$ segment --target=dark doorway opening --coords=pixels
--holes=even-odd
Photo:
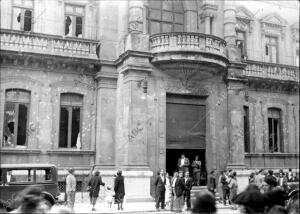
[[[173,176],[173,172],[178,169],[177,162],[178,164],[178,159],[180,158],[182,153],[184,153],[187,158],[189,159],[190,163],[189,171],[192,178],[193,174],[193,170],[191,166],[193,161],[194,160],[196,155],[199,155],[199,159],[201,162],[201,176],[200,185],[206,185],[206,180],[207,176],[206,167],[205,153],[205,149],[166,149],[166,170],[169,174],[169,175]]]

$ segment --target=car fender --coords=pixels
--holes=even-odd
[[[55,204],[55,198],[51,193],[44,191],[42,193],[44,199],[48,201],[52,206]]]

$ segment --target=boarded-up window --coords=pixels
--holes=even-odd
[[[236,45],[239,49],[240,50],[242,59],[245,59],[243,58],[247,55],[246,50],[246,32],[240,31],[235,32],[237,33]]]
[[[153,1],[149,1],[148,16],[147,14],[148,24],[148,30],[151,35],[158,33],[175,32],[183,32],[184,28],[184,13],[183,6],[181,1],[161,1],[151,0]]]
[[[28,134],[30,133],[27,128],[28,126],[29,111],[30,103],[30,92],[25,90],[19,89],[7,89],[5,95],[5,102],[4,119],[3,142],[3,146],[8,147],[22,146],[26,146],[27,142]]]
[[[84,7],[72,5],[68,5],[68,3],[65,7],[65,34],[66,36],[77,37],[82,38],[83,32],[83,27],[84,11]]]
[[[271,108],[269,109],[268,110],[268,123],[269,143],[269,152],[283,152],[283,146],[282,131],[281,116],[281,112],[279,109]]]
[[[244,131],[243,129],[244,133],[244,151],[248,153],[250,152],[250,137],[249,120],[249,110],[248,106],[244,106]]]
[[[60,126],[59,143],[59,147],[66,148],[82,147],[81,146],[81,138],[80,134],[81,122],[81,111],[83,103],[83,96],[78,94],[70,93],[62,93],[61,95],[60,118]]]
[[[33,19],[33,0],[14,0],[13,3],[13,12],[12,25],[12,29],[16,30],[31,31],[32,31]]]

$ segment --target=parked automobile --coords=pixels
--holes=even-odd
[[[56,201],[59,194],[58,185],[57,173],[57,169],[55,165],[49,164],[31,164],[1,164],[0,171],[0,206],[9,209],[14,209],[13,204],[15,198],[19,192],[23,190],[27,187],[31,185],[35,185],[41,187],[43,190],[43,194],[47,195],[48,200]]]

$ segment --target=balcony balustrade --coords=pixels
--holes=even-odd
[[[299,67],[294,66],[277,64],[269,63],[254,61],[247,60],[246,63],[247,63],[247,67],[243,70],[243,74],[247,77],[252,77],[263,78],[279,80],[292,81],[299,82]]]
[[[98,44],[96,40],[92,40],[77,38],[64,38],[61,36],[57,36],[37,33],[12,30],[5,29],[1,29],[0,34],[0,42],[1,50],[21,52],[26,52],[30,53],[43,54],[59,56],[80,58],[93,59],[97,59],[96,49]]]
[[[199,52],[208,53],[221,56],[226,57],[225,52],[226,42],[222,39],[215,36],[197,33],[186,33],[181,32],[179,33],[168,33],[156,34],[150,37],[150,48],[153,54],[154,53],[174,51],[186,51]]]

